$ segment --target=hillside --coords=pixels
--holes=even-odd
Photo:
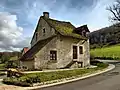
[[[101,29],[90,33],[90,44],[92,49],[95,48],[100,48],[105,46],[114,45],[120,43],[120,25],[119,24],[115,24],[117,25],[114,25],[104,28]]]
[[[110,59],[108,60],[112,59],[116,60],[120,60],[120,44],[116,45],[114,45],[106,47],[101,48],[91,49],[90,54],[91,52],[91,55],[98,59]]]

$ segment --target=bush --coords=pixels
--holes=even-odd
[[[6,73],[4,72],[0,72],[0,76],[6,75]]]
[[[105,68],[109,65],[106,63],[97,63],[97,66],[100,68]]]
[[[118,57],[95,57],[95,59],[99,59],[108,60],[119,60],[120,58]]]
[[[39,83],[38,82],[40,83],[40,80],[38,76],[32,76],[34,77],[30,76],[25,76],[18,78],[8,77],[3,79],[3,83],[7,84],[11,84],[21,86],[32,86],[34,82],[35,83]]]
[[[89,64],[93,65],[97,65],[98,63],[102,63],[102,62],[95,60],[93,60],[89,62],[91,63]]]
[[[90,60],[94,60],[95,58],[95,56],[91,54],[90,55]]]

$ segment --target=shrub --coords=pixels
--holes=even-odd
[[[4,72],[0,72],[0,76],[6,75],[6,73]]]
[[[109,65],[106,63],[97,63],[97,66],[100,68],[105,68]]]
[[[3,83],[7,84],[11,84],[21,86],[32,86],[34,82],[35,83],[36,83],[40,82],[40,78],[37,76],[32,76],[34,77],[30,76],[22,76],[24,77],[16,78],[8,77],[3,79]]]

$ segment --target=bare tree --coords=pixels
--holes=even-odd
[[[116,22],[120,22],[120,0],[116,0],[114,4],[111,6],[107,7],[107,11],[108,9],[113,15],[113,17],[111,17],[111,20]]]

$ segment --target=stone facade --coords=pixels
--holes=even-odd
[[[41,17],[37,26],[37,30],[35,32],[31,41],[31,48],[33,46],[40,40],[46,39],[54,35],[55,35],[55,31],[54,28],[50,27],[48,23],[42,18]],[[43,32],[43,29],[45,29],[45,32]],[[37,36],[36,35],[37,33]],[[36,39],[37,38],[37,41]]]
[[[22,67],[26,67],[26,68],[31,70],[34,69],[35,69],[34,64],[34,60],[26,60],[24,61],[20,61],[20,66]]]
[[[67,65],[72,61],[84,62],[83,63],[82,67],[83,65],[83,67],[89,65],[90,63],[89,64],[90,59],[89,61],[90,56],[88,55],[90,55],[89,52],[89,40],[85,41],[83,39],[83,41],[81,40],[68,37],[60,36],[58,36],[54,38],[35,55],[36,56],[35,61],[35,67],[36,69],[43,68],[52,69],[63,68]],[[50,58],[50,50],[56,50],[57,52],[57,60],[55,61],[51,61]],[[78,59],[75,59],[74,61],[73,56],[73,46],[77,46],[78,50],[77,55],[78,55]],[[83,54],[79,54],[79,46],[82,46],[83,48]],[[80,65],[77,62],[78,66]],[[72,67],[72,66],[73,65],[69,66]],[[81,43],[84,42],[83,44]]]
[[[30,69],[50,69],[67,68],[73,68],[84,67],[90,65],[90,60],[89,43],[89,39],[85,39],[75,38],[70,36],[66,36],[62,35],[58,32],[51,26],[50,25],[45,19],[41,18],[40,19],[32,39],[31,42],[31,48],[35,46],[39,41],[48,39],[49,38],[53,36],[54,36],[53,38],[49,40],[50,41],[44,44],[40,44],[39,46],[44,45],[39,51],[34,54],[34,59],[29,61],[28,59],[26,60],[21,60],[23,66],[27,66]],[[73,46],[76,46],[77,48],[77,59],[73,59]],[[51,56],[50,51],[56,51],[56,60],[51,60],[50,58]],[[81,55],[80,52],[80,45],[82,48],[83,52]],[[49,15],[46,15],[46,12],[45,14],[48,19],[49,17]],[[28,53],[30,51],[29,49]],[[31,53],[33,53],[32,51]],[[26,54],[27,56],[27,53]]]

